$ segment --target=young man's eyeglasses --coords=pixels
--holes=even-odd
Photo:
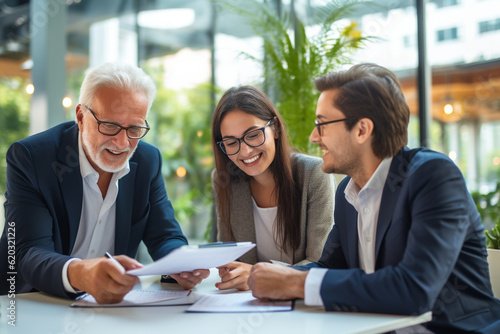
[[[245,142],[248,146],[252,147],[256,147],[260,146],[264,143],[266,139],[265,134],[265,129],[266,127],[275,123],[275,119],[274,118],[268,121],[264,127],[260,128],[250,131],[240,138],[227,138],[223,140],[216,143],[225,154],[229,155],[233,155],[238,153],[240,149],[241,145],[241,141]]]
[[[320,123],[316,118],[315,122],[314,120],[316,128],[320,136],[324,135],[322,133],[321,126],[323,126],[329,124],[345,121],[352,120],[356,120],[356,118],[352,117],[350,118],[346,118],[338,120],[331,121],[325,122]]]
[[[145,119],[146,126],[139,126],[123,127],[117,123],[100,121],[91,109],[85,105],[83,106],[88,109],[93,116],[96,120],[98,125],[98,131],[102,134],[109,136],[114,136],[118,134],[122,129],[126,131],[128,138],[133,139],[140,139],[144,137],[150,129],[150,127]]]

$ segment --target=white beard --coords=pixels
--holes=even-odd
[[[128,162],[134,153],[137,148],[137,145],[130,154],[130,147],[120,152],[129,152],[127,157],[125,161],[121,165],[117,166],[110,165],[110,164],[105,162],[102,158],[103,151],[107,149],[113,151],[120,151],[113,147],[109,147],[105,145],[102,146],[96,151],[89,141],[88,136],[85,129],[81,135],[81,136],[84,147],[87,151],[89,160],[93,161],[100,169],[106,172],[113,173],[119,172],[121,170],[126,167]]]

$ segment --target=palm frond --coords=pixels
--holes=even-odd
[[[350,62],[350,54],[370,41],[370,37],[362,36],[355,24],[339,26],[339,21],[346,18],[354,12],[358,3],[346,0],[338,0],[319,9],[313,21],[319,28],[319,32],[315,34],[308,34],[305,24],[297,17],[292,20],[291,12],[286,10],[280,18],[270,3],[264,3],[254,0],[237,1],[231,0],[216,0],[226,10],[230,10],[245,19],[252,28],[255,34],[263,38],[263,50],[266,57],[259,60],[264,70],[264,78],[279,100],[274,101],[278,109],[286,121],[293,144],[298,149],[307,152],[317,151],[310,144],[308,139],[314,123],[316,103],[319,95],[315,88],[313,79],[328,72],[335,70],[340,65]],[[255,61],[256,57],[248,57]]]

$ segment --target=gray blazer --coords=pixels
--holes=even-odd
[[[301,240],[300,247],[293,252],[289,251],[286,255],[292,260],[293,264],[301,265],[317,261],[320,257],[327,237],[333,225],[334,200],[335,188],[335,180],[332,174],[325,174],[321,168],[323,160],[320,158],[294,153],[291,160],[294,168],[297,168],[298,182],[299,186],[302,190],[301,219],[300,218]],[[230,211],[232,236],[226,234],[220,229],[219,213],[216,211],[218,232],[217,240],[222,241],[247,241],[256,242],[255,228],[250,188],[248,180],[239,178],[237,182],[232,182],[232,199]],[[253,249],[241,257],[240,261],[252,264],[257,263],[257,250]],[[214,190],[214,200],[217,204],[217,195]]]

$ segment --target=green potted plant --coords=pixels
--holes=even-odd
[[[495,190],[486,194],[480,194],[477,192],[471,193],[481,217],[482,221],[485,228],[485,232],[488,255],[488,260],[490,273],[490,277],[495,297],[500,298],[500,181]]]
[[[487,241],[488,260],[490,273],[490,279],[492,284],[493,290],[495,297],[500,298],[500,223],[497,223],[493,228],[489,230],[485,230],[485,233]],[[496,207],[500,207],[500,203],[498,201]],[[500,216],[497,216],[497,219],[500,219]]]
[[[500,223],[499,223],[490,230],[486,230],[485,233],[487,240],[487,246],[489,249],[493,249],[497,250],[500,249]]]
[[[490,274],[490,279],[492,284],[493,290],[495,297],[500,298],[500,246],[500,222],[490,230],[486,230],[485,234],[487,238],[488,250],[488,259]]]
[[[358,6],[357,2],[342,0],[333,2],[321,7],[316,7],[308,18],[308,24],[303,23],[296,13],[293,0],[289,6],[282,6],[281,13],[278,13],[271,2],[261,2],[254,0],[215,0],[224,9],[237,14],[251,26],[255,34],[263,39],[263,57],[259,58],[243,53],[248,57],[258,62],[263,68],[264,89],[269,95],[286,121],[294,147],[304,152],[318,154],[317,145],[310,145],[309,136],[314,126],[316,104],[319,94],[315,88],[313,79],[351,62],[350,55],[372,37],[363,37],[355,22],[345,19],[353,14]],[[363,1],[363,7],[368,4]]]

